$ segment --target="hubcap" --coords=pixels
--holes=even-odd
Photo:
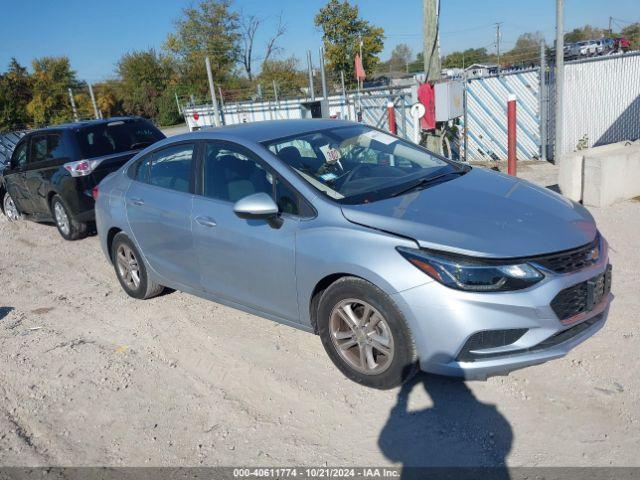
[[[140,273],[137,259],[132,249],[126,245],[122,244],[118,246],[116,254],[117,258],[117,266],[118,274],[127,286],[129,288],[134,290],[138,288],[140,284]]]
[[[390,327],[384,317],[372,306],[365,301],[354,299],[346,299],[337,304],[332,311],[329,324],[331,339],[339,354],[350,366],[359,372],[369,375],[379,374],[387,370],[394,358],[394,342]]]
[[[15,221],[19,219],[20,215],[10,195],[6,193],[4,200],[4,210],[5,214],[10,221]]]
[[[60,202],[56,202],[54,208],[54,213],[57,225],[64,234],[68,235],[70,230],[69,223],[69,219],[67,214],[64,208]]]

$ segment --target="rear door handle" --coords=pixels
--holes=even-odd
[[[133,205],[140,206],[144,205],[144,200],[140,198],[131,198],[131,202]]]
[[[198,224],[202,226],[211,228],[216,226],[216,223],[212,218],[204,216],[198,216],[194,219]]]

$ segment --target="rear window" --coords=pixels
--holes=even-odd
[[[144,120],[135,121],[117,121],[85,127],[76,131],[76,138],[83,158],[90,158],[142,149],[166,137],[149,122]]]

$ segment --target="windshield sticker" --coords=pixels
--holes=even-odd
[[[320,178],[325,181],[325,182],[334,180],[337,178],[338,178],[336,174],[332,173],[328,173],[321,175]]]
[[[325,163],[332,164],[340,161],[341,155],[340,151],[329,146],[330,145],[325,145],[320,147],[321,152],[322,152],[325,158]]]
[[[398,140],[394,137],[385,133],[373,130],[371,130],[361,135],[371,139],[377,141],[386,145],[390,145]]]

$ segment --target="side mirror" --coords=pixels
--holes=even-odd
[[[234,205],[234,212],[238,217],[246,219],[272,219],[277,217],[278,213],[278,208],[272,197],[263,192],[250,195],[239,200]]]

